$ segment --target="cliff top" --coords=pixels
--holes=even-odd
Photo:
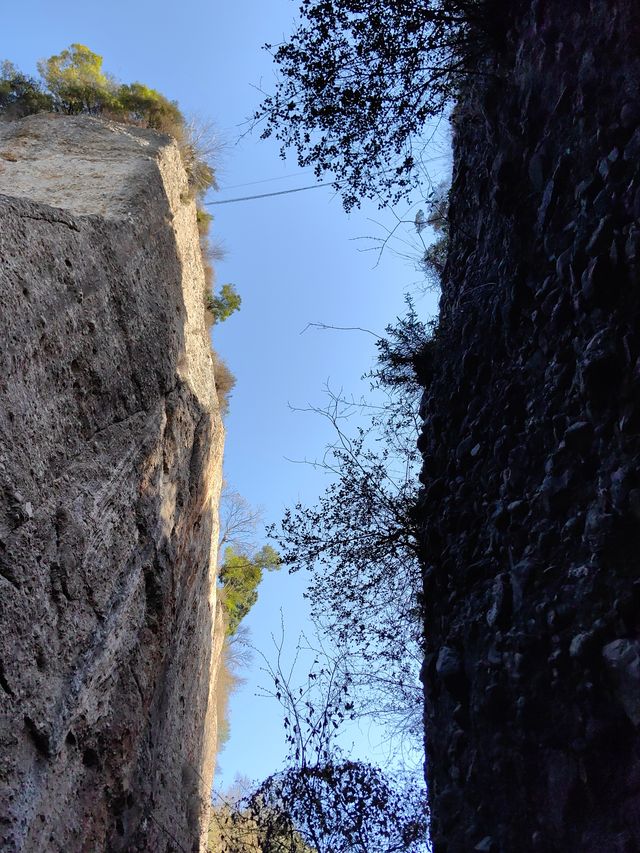
[[[42,113],[14,121],[0,123],[0,194],[23,198],[67,210],[76,215],[96,214],[109,218],[124,218],[143,202],[150,180],[157,172],[155,161],[160,151],[167,146],[170,138],[154,131],[87,116],[67,116],[58,114]]]

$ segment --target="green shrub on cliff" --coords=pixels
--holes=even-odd
[[[226,634],[232,637],[236,632],[241,621],[257,601],[257,588],[262,579],[264,570],[272,571],[280,568],[280,559],[276,551],[270,546],[266,545],[252,555],[229,546],[225,550],[224,558],[219,573],[219,581],[221,585],[221,599],[227,621]]]
[[[222,286],[219,294],[214,296],[210,291],[206,291],[206,304],[207,310],[211,313],[214,323],[222,322],[227,319],[240,308],[241,302],[241,298],[232,284],[227,283]]]
[[[72,115],[84,113],[99,114],[108,109],[119,110],[115,82],[102,71],[103,58],[85,46],[77,43],[59,53],[37,63],[38,69],[45,86],[52,98],[54,110]]]
[[[139,122],[150,128],[176,135],[176,130],[182,129],[184,125],[184,119],[176,103],[171,101],[155,90],[140,83],[122,84],[117,91],[117,109],[125,113],[130,120]]]
[[[196,213],[196,219],[199,232],[202,237],[207,234],[214,217],[210,213],[199,207]]]
[[[35,104],[27,112],[36,112],[44,109],[72,115],[82,114],[99,115],[106,114],[122,121],[133,123],[171,134],[183,142],[185,120],[176,102],[170,100],[157,91],[139,82],[121,84],[103,70],[103,57],[81,44],[75,43],[60,53],[39,62],[38,68],[42,81],[42,86],[47,94],[47,100]]]
[[[39,81],[22,73],[10,61],[5,61],[0,64],[0,113],[12,118],[20,118],[30,114],[45,111],[51,111],[53,107],[53,100],[51,95],[44,91]]]
[[[211,155],[210,135],[206,136],[206,152],[204,152],[202,129],[187,123],[177,103],[168,99],[158,91],[138,82],[127,84],[121,83],[103,70],[103,57],[81,44],[75,43],[59,53],[38,62],[39,80],[23,75],[11,62],[4,62],[0,68],[0,117],[17,118],[40,112],[55,112],[73,115],[85,114],[106,117],[167,133],[175,137],[178,142],[194,194],[202,193],[215,184],[215,175],[204,154]]]

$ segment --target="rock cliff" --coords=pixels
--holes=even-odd
[[[7,851],[168,851],[201,849],[214,759],[215,707],[210,693],[221,637],[214,637],[217,516],[223,441],[202,299],[204,283],[195,214],[178,148],[168,137],[91,118],[41,115],[0,126],[0,537],[0,848]]]
[[[420,511],[423,528],[427,654],[424,667],[427,749],[435,848],[440,853],[539,851],[553,853],[640,850],[640,582],[637,575],[640,532],[640,8],[630,0],[570,4],[557,0],[503,4],[511,22],[505,39],[463,94],[454,114],[455,158],[450,214],[451,243],[443,290],[439,329],[423,368],[433,375],[423,399],[423,494]]]

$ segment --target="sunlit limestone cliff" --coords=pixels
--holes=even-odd
[[[215,747],[215,709],[211,689],[222,637],[214,628],[216,610],[215,565],[223,438],[203,306],[204,280],[195,214],[178,148],[167,136],[84,117],[41,115],[0,125],[0,700],[0,848],[5,851],[157,851],[202,849]]]

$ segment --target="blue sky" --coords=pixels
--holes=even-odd
[[[346,216],[339,200],[328,187],[306,192],[208,208],[215,216],[211,237],[227,249],[227,259],[217,264],[217,282],[233,282],[243,298],[241,312],[214,330],[214,344],[238,378],[227,420],[226,477],[251,504],[263,507],[265,521],[278,521],[284,508],[300,500],[312,503],[325,484],[322,475],[310,467],[286,461],[316,458],[331,435],[322,419],[290,408],[323,404],[323,385],[358,395],[366,390],[359,377],[370,368],[375,352],[372,336],[358,332],[304,330],[310,322],[364,327],[378,333],[404,311],[404,291],[413,291],[420,277],[408,262],[387,251],[374,269],[375,254],[359,251],[373,244],[360,238],[384,233],[372,220],[382,219],[374,205]],[[298,4],[289,0],[185,0],[168,3],[157,0],[113,0],[108,4],[71,0],[33,0],[4,6],[0,58],[12,59],[25,72],[35,73],[35,62],[79,41],[105,57],[105,70],[125,82],[142,81],[178,101],[183,110],[215,123],[222,145],[218,166],[219,191],[210,201],[313,184],[312,173],[298,171],[294,161],[281,162],[276,144],[260,141],[258,132],[238,140],[260,99],[259,89],[270,90],[275,79],[271,61],[261,44],[282,41],[293,28]],[[219,784],[227,784],[238,773],[255,779],[276,770],[284,751],[278,704],[254,696],[262,679],[257,661],[231,704],[231,740],[220,757]],[[258,603],[247,619],[255,646],[269,650],[272,636],[279,636],[282,611],[289,649],[308,620],[303,594],[304,578],[279,572],[266,576]],[[433,151],[432,174],[436,180],[448,172],[446,129]],[[423,318],[436,313],[436,295],[428,294],[416,304]],[[378,736],[354,732],[361,753],[372,750]]]

